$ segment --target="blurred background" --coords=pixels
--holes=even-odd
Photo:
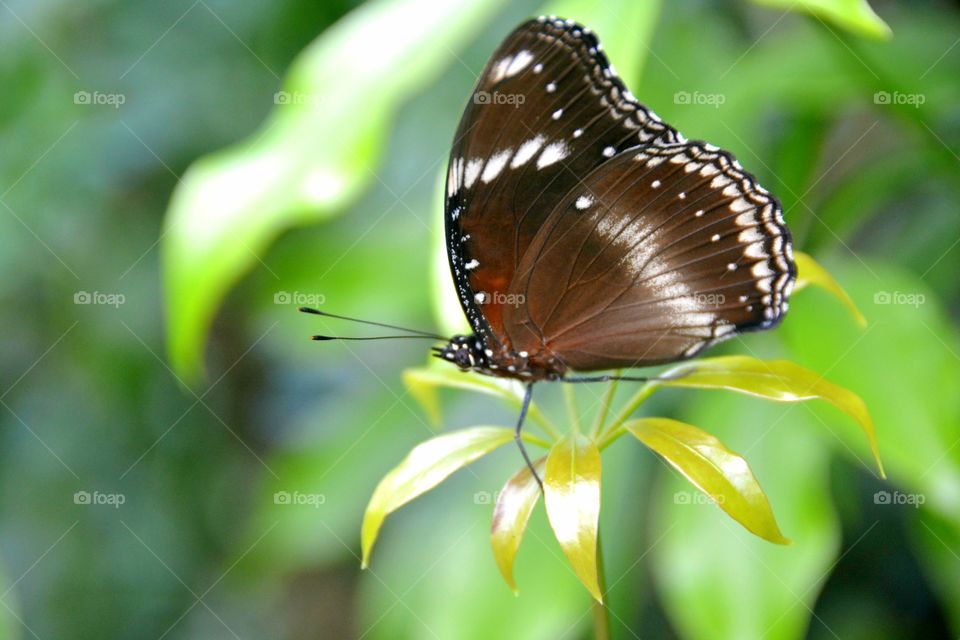
[[[863,330],[834,298],[813,290],[798,293],[780,330],[733,341],[712,352],[789,358],[862,395],[872,412],[890,479],[877,479],[861,432],[847,416],[815,403],[779,405],[713,391],[664,390],[642,410],[690,421],[716,434],[750,461],[792,546],[776,547],[744,532],[664,470],[648,450],[623,442],[605,452],[602,525],[615,638],[954,638],[960,635],[960,288],[960,4],[944,1],[866,2],[598,1],[413,0],[228,2],[221,0],[127,1],[0,0],[0,354],[0,638],[586,638],[591,633],[588,596],[567,567],[538,506],[518,558],[516,599],[501,581],[489,548],[490,496],[520,464],[516,451],[505,447],[389,518],[368,571],[359,570],[359,527],[375,483],[413,446],[437,431],[401,382],[403,369],[426,364],[425,344],[311,344],[309,334],[340,327],[295,313],[301,303],[396,323],[449,330],[459,322],[439,248],[437,183],[466,98],[485,60],[509,30],[528,16],[554,12],[592,26],[635,95],[691,138],[703,138],[730,150],[781,199],[797,245],[829,268],[868,318]],[[487,396],[445,391],[441,428],[513,423],[514,411]],[[537,396],[546,413],[562,416],[562,399],[550,390]]]

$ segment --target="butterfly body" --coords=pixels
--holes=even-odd
[[[435,356],[443,360],[451,362],[464,371],[474,371],[486,375],[516,379],[528,382],[544,380],[557,380],[563,377],[567,371],[562,361],[545,348],[533,353],[526,351],[515,351],[507,345],[499,345],[497,351],[484,346],[483,338],[476,335],[460,335],[452,337],[445,347],[435,349]]]

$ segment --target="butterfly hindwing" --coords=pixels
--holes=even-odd
[[[505,332],[514,348],[536,353],[547,350],[571,369],[590,370],[649,365],[692,357],[709,345],[742,332],[774,326],[783,316],[795,277],[789,233],[783,221],[779,203],[727,153],[701,142],[630,149],[600,166],[578,183],[555,207],[528,248],[512,281],[509,293],[526,304],[506,307],[504,317]]]

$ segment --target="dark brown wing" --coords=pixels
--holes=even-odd
[[[681,135],[632,98],[608,63],[594,34],[571,21],[541,18],[523,24],[507,37],[484,68],[461,120],[451,152],[446,187],[445,217],[449,259],[458,294],[474,332],[492,346],[503,337],[502,311],[506,293],[514,273],[535,234],[563,196],[594,168],[624,149],[642,144],[665,144],[683,140]]]
[[[508,292],[525,303],[504,308],[505,329],[514,350],[555,355],[570,368],[585,371],[656,364],[692,357],[711,344],[744,331],[768,328],[778,322],[786,311],[796,272],[792,257],[790,239],[778,201],[754,181],[729,154],[703,142],[627,150],[595,170],[559,202],[525,253]]]

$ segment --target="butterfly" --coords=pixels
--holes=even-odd
[[[539,482],[520,435],[536,381],[586,382],[651,378],[612,375],[584,376],[580,373],[664,364],[691,358],[718,342],[746,332],[771,328],[783,319],[796,276],[790,237],[778,200],[745,171],[730,153],[704,142],[690,141],[634,98],[609,63],[594,32],[570,20],[542,17],[520,24],[498,47],[481,73],[455,133],[447,171],[444,210],[446,246],[455,289],[473,334],[455,336],[433,354],[463,370],[523,381],[526,389],[514,435],[526,462]]]

